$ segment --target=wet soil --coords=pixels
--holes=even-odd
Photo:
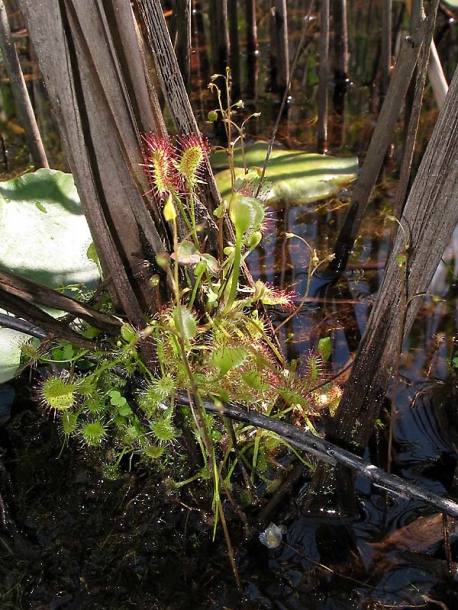
[[[211,503],[206,486],[193,486],[192,492],[176,492],[166,488],[167,467],[161,472],[147,471],[139,466],[127,463],[116,481],[102,478],[98,456],[86,454],[77,444],[64,447],[54,422],[32,408],[22,410],[4,431],[1,481],[2,497],[7,514],[0,538],[0,607],[29,610],[54,609],[126,609],[202,608],[213,607],[212,600],[221,584],[221,577],[225,583],[230,569],[220,535],[212,542],[213,515],[207,511]]]
[[[310,482],[310,470],[300,467],[290,492],[268,517],[287,530],[278,548],[267,548],[258,537],[267,524],[259,525],[260,509],[266,506],[268,495],[248,513],[249,529],[244,528],[229,505],[225,507],[243,588],[237,591],[220,529],[214,541],[210,488],[203,482],[177,490],[166,484],[172,469],[166,464],[161,471],[146,470],[141,464],[125,463],[116,481],[103,477],[98,455],[89,454],[76,443],[64,447],[57,425],[32,404],[22,401],[14,406],[12,421],[1,431],[2,457],[0,475],[3,525],[0,537],[0,607],[27,610],[188,609],[367,610],[375,608],[454,608],[458,602],[458,524],[452,519],[444,525],[442,516],[419,502],[391,496],[361,480],[357,480],[358,498],[356,514],[343,516],[330,512],[317,515],[304,514],[301,507]],[[444,413],[444,384],[440,384],[439,401],[431,383],[428,390],[418,395],[417,407],[397,424],[395,472],[442,495],[452,490],[456,456],[453,436],[442,432],[450,421]],[[374,439],[366,457],[376,463],[383,462],[384,438]],[[446,530],[451,543],[443,543]],[[408,435],[401,430],[407,424]]]

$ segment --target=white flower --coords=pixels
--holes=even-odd
[[[259,539],[262,544],[269,548],[276,548],[281,545],[282,540],[282,536],[286,533],[287,529],[284,525],[277,526],[276,524],[270,523],[266,530],[259,534]]]

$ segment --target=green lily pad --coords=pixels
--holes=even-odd
[[[356,157],[335,157],[289,150],[274,149],[271,154],[265,176],[271,187],[270,192],[266,200],[271,206],[278,203],[301,204],[315,202],[335,194],[357,177],[358,163]],[[246,148],[245,154],[246,168],[255,168],[259,176],[267,153],[268,144],[264,142],[259,142]],[[223,198],[229,199],[231,193],[231,176],[229,168],[216,174],[215,178]],[[234,161],[236,178],[242,179],[246,176],[243,167],[243,158],[241,149],[235,149],[234,154]],[[212,165],[215,171],[227,165],[227,155],[225,151],[218,151],[212,155]]]
[[[42,169],[5,182],[0,182],[0,225],[1,229],[0,252],[0,267],[27,277],[51,287],[65,286],[70,284],[83,283],[87,286],[95,284],[99,278],[96,263],[88,258],[87,252],[92,240],[72,175],[55,170]]]
[[[55,170],[41,169],[35,172],[4,182],[0,182],[0,268],[13,272],[54,288],[59,288],[74,284],[83,284],[87,288],[94,288],[100,278],[96,262],[87,256],[92,240],[72,175]],[[20,344],[29,338],[24,334],[7,329],[0,329],[0,383],[12,378],[19,364]],[[52,315],[58,316],[62,313],[51,310]]]

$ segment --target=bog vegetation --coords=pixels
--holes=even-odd
[[[439,1],[429,3],[427,16],[416,6],[410,34],[396,54],[396,68],[390,78],[390,63],[382,65],[381,113],[358,178],[355,160],[274,148],[296,67],[314,26],[313,3],[304,11],[298,48],[290,63],[281,16],[286,17],[286,2],[275,2],[275,91],[279,96],[278,116],[270,142],[247,145],[247,127],[259,119],[259,112],[238,99],[241,79],[233,59],[237,36],[232,29],[230,48],[227,25],[237,23],[237,3],[210,3],[215,70],[206,95],[213,95],[214,107],[206,119],[220,139],[220,150],[212,157],[209,144],[195,120],[189,98],[191,3],[174,3],[173,35],[177,60],[159,0],[109,1],[95,11],[72,1],[61,3],[56,17],[51,0],[39,4],[25,0],[21,7],[44,79],[68,163],[78,188],[78,202],[63,187],[36,200],[36,184],[55,189],[62,177],[49,169],[3,183],[0,189],[5,234],[17,229],[16,201],[27,202],[49,227],[60,226],[50,210],[60,207],[75,215],[84,210],[94,243],[83,252],[100,277],[99,285],[63,284],[54,272],[44,272],[4,257],[0,279],[1,324],[13,334],[21,355],[7,348],[17,364],[8,363],[7,374],[32,370],[34,400],[58,429],[62,453],[77,446],[92,456],[104,480],[117,481],[128,472],[159,472],[163,494],[200,486],[212,515],[213,537],[221,527],[236,583],[241,586],[228,518],[228,504],[249,532],[249,515],[263,502],[257,494],[289,493],[292,483],[282,486],[283,474],[308,472],[310,493],[299,501],[300,508],[323,510],[329,498],[320,491],[333,489],[341,514],[353,514],[354,484],[348,466],[371,478],[378,470],[321,439],[361,452],[366,448],[380,415],[391,379],[392,416],[396,415],[396,396],[402,347],[458,218],[452,202],[456,173],[458,83],[453,82],[446,102],[435,89],[442,111],[410,191],[399,189],[397,207],[384,218],[393,221],[391,251],[380,291],[358,349],[347,384],[331,364],[333,349],[330,333],[319,334],[312,349],[296,358],[286,358],[279,332],[303,310],[315,276],[329,286],[345,271],[416,66],[415,103],[422,99]],[[304,236],[286,231],[283,239],[301,244],[306,262],[304,289],[301,294],[250,276],[250,256],[262,247],[272,208],[320,201],[352,183],[343,197],[348,213],[334,247],[320,253]],[[317,148],[321,154],[328,148],[329,2],[319,5],[320,63],[318,69]],[[457,517],[458,505],[405,482],[400,490]],[[409,181],[418,117],[412,104],[401,183]],[[254,5],[247,1],[247,46],[251,60],[256,56]],[[271,549],[280,547],[285,527],[272,525],[261,534],[261,542]],[[281,435],[286,422],[312,442],[314,458],[298,449],[300,438]],[[348,87],[348,56],[344,48],[341,63],[336,59],[336,87]],[[335,10],[335,25],[345,39],[345,1]],[[392,421],[388,416],[388,470],[393,450]],[[4,52],[10,72],[16,70],[11,45]],[[154,64],[155,79],[144,66],[144,49]],[[35,150],[35,165],[47,166],[43,150]],[[399,482],[385,473],[388,488],[399,490]],[[227,168],[215,180],[211,166],[222,165]],[[269,430],[250,416],[268,416]],[[229,405],[247,417],[232,420]],[[3,39],[8,41],[8,23],[3,20]],[[334,467],[320,465],[320,458]]]

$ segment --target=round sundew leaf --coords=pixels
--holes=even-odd
[[[243,233],[249,230],[258,229],[264,220],[265,214],[265,210],[264,206],[260,200],[253,197],[244,196],[239,193],[234,193],[231,198],[229,206],[229,211],[230,217],[237,231]]]
[[[126,417],[132,414],[132,410],[130,406],[129,406],[126,401],[125,403],[121,404],[119,408],[119,414],[124,417]]]
[[[183,306],[178,309],[176,306],[173,310],[173,317],[177,330],[181,330],[183,333],[183,339],[189,341],[194,338],[197,332],[197,322],[194,314],[190,310]]]
[[[328,361],[332,353],[332,342],[330,337],[324,337],[319,339],[318,344],[318,352],[322,358],[324,362]]]
[[[249,371],[243,374],[242,377],[243,381],[250,387],[256,390],[265,390],[269,389],[269,385],[264,383],[263,382],[262,377],[260,372],[253,370],[254,371]]]
[[[224,346],[217,349],[213,354],[212,359],[212,363],[219,368],[221,372],[221,376],[224,376],[229,370],[242,364],[246,358],[247,354],[247,350],[241,346],[237,347]]]
[[[51,377],[43,381],[41,388],[41,394],[43,402],[50,407],[58,411],[65,411],[71,408],[75,402],[75,395],[76,385],[68,382],[58,377]]]

